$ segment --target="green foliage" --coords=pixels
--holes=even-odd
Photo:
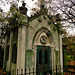
[[[2,32],[1,37],[5,37],[3,36],[11,30],[9,29],[12,29],[16,27],[17,27],[18,23],[19,15],[20,15],[18,10],[17,3],[16,5],[13,1],[13,3],[11,3],[10,11],[7,13],[3,13],[5,12],[0,13],[0,23],[2,26]],[[3,26],[4,26],[4,27],[3,28]]]
[[[13,14],[13,16],[9,18],[8,19],[8,25],[11,27],[9,28],[16,27],[18,25],[19,13],[15,12],[17,13]]]
[[[18,23],[19,13],[18,14],[18,9],[16,4],[12,4],[10,8],[10,11],[7,16],[8,25],[11,27],[15,27]]]
[[[67,55],[67,62],[72,61],[73,61],[73,57],[75,57],[71,55]]]
[[[72,37],[66,37],[63,39],[63,43],[64,47],[63,46],[64,54],[64,65],[67,65],[68,62],[75,61],[75,42],[74,44],[75,37],[71,36]]]

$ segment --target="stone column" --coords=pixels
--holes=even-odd
[[[10,41],[9,54],[9,60],[8,64],[9,62],[8,67],[9,75],[11,74],[12,61],[12,51],[13,39],[13,32],[10,32]]]
[[[52,63],[51,61],[52,67],[52,74],[54,75],[54,48],[52,46],[51,51],[51,57]]]
[[[60,33],[60,63],[61,67],[59,68],[61,68],[61,72],[63,72],[63,56],[62,45],[62,35]]]
[[[18,42],[17,55],[17,69],[19,70],[19,74],[21,74],[21,68],[24,74],[25,68],[25,58],[26,44],[26,29],[28,24],[27,21],[27,16],[25,15],[21,15],[21,20],[22,18],[21,25],[19,25],[18,30]]]
[[[4,54],[3,65],[3,69],[6,69],[6,60],[5,62],[6,58],[5,60],[6,55],[6,51],[7,41],[7,35],[5,38],[5,43]]]

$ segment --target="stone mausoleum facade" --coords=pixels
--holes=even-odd
[[[9,75],[12,75],[12,70],[14,70],[14,75],[17,75],[17,68],[18,70],[18,74],[21,74],[21,68],[22,70],[23,75],[25,73],[25,68],[27,69],[31,68],[30,69],[30,71],[33,71],[33,67],[35,72],[36,72],[35,75],[45,75],[50,72],[54,73],[53,70],[53,69],[57,68],[55,66],[61,65],[60,68],[63,68],[63,63],[62,46],[62,41],[61,32],[60,34],[57,28],[53,22],[51,18],[51,17],[48,16],[46,11],[43,8],[41,11],[33,16],[32,15],[29,19],[26,14],[22,14],[20,15],[20,19],[22,18],[21,23],[22,24],[18,25],[19,26],[15,28],[10,30],[5,37],[5,42],[4,59],[4,64],[3,68],[9,73],[11,74]],[[26,70],[28,72],[29,70]]]

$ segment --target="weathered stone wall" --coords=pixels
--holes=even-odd
[[[27,41],[27,50],[32,50],[35,51],[35,64],[34,64],[36,68],[36,56],[37,54],[36,54],[37,47],[33,47],[38,45],[43,45],[40,43],[40,38],[42,35],[46,35],[47,36],[47,35],[45,31],[40,31],[43,30],[43,28],[47,28],[50,32],[51,33],[51,36],[50,37],[48,37],[48,41],[47,44],[45,46],[49,46],[53,48],[51,51],[54,54],[52,55],[52,63],[54,63],[53,66],[55,66],[56,63],[55,64],[56,60],[58,60],[58,65],[59,65],[59,60],[61,60],[59,59],[59,53],[61,52],[59,51],[60,50],[60,44],[62,44],[60,43],[60,34],[58,34],[57,29],[55,31],[53,29],[54,28],[54,25],[51,20],[48,18],[48,16],[45,15],[42,15],[37,18],[29,22],[29,25],[27,29],[27,40],[26,41]],[[56,51],[58,52],[58,57],[56,57],[56,55],[55,55]],[[41,20],[41,22],[38,21],[39,18]],[[33,40],[35,41],[33,45]],[[48,24],[49,21],[51,24]],[[43,18],[45,17],[46,19]],[[36,37],[35,37],[36,34]],[[56,59],[56,58],[58,58]],[[42,28],[42,29],[41,28]],[[53,52],[52,51],[53,51]]]
[[[22,15],[24,19],[23,21],[23,25],[19,26],[17,32],[13,31],[14,32],[10,32],[10,37],[6,37],[9,39],[6,41],[6,46],[8,45],[10,46],[9,51],[9,60],[7,62],[6,67],[7,71],[10,71],[11,69],[11,73],[14,68],[14,70],[19,69],[19,74],[21,74],[21,70],[22,68],[24,73],[25,69],[26,68],[32,68],[33,70],[33,67],[36,72],[36,63],[37,49],[37,45],[48,46],[50,46],[51,50],[51,57],[52,63],[51,61],[52,68],[53,70],[53,66],[57,65],[55,64],[59,65],[60,63],[58,62],[62,62],[62,54],[61,56],[62,52],[62,41],[60,35],[57,30],[58,29],[54,30],[52,29],[55,27],[52,21],[52,20],[49,19],[47,15],[43,14],[29,22],[29,25],[27,21],[27,16],[24,16]],[[16,63],[13,63],[12,60],[12,53],[13,49],[12,51],[13,44],[15,44],[16,42],[17,50],[17,59]],[[42,35],[45,35],[47,38],[47,42],[46,44],[42,44],[40,41],[40,39]],[[59,63],[54,63],[57,61],[55,60],[59,60],[57,62]],[[16,70],[15,73],[16,75]],[[59,57],[60,55],[60,59]]]

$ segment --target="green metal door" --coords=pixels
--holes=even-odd
[[[49,74],[50,64],[50,47],[48,46],[37,46],[37,75],[45,75]]]

